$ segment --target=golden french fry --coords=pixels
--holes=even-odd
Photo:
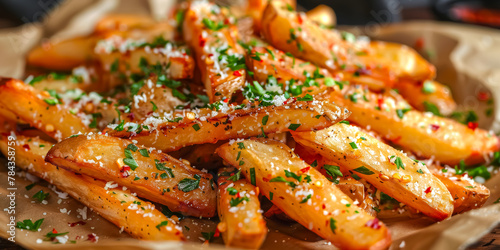
[[[113,72],[128,73],[143,73],[143,69],[140,67],[144,64],[151,65],[161,65],[161,72],[165,74],[168,79],[193,79],[195,62],[186,46],[178,46],[172,43],[168,43],[163,47],[156,47],[152,48],[148,46],[136,48],[131,48],[126,51],[112,50],[114,51],[106,51],[105,46],[99,46],[99,43],[109,43],[105,40],[100,40],[96,48],[96,57],[105,68]],[[117,37],[113,37],[106,39],[113,41]]]
[[[221,140],[244,138],[266,134],[284,132],[293,130],[298,131],[305,131],[321,129],[346,118],[349,114],[347,110],[327,102],[317,102],[295,101],[288,99],[287,104],[281,102],[281,106],[271,106],[239,109],[233,105],[229,106],[223,105],[220,109],[225,111],[224,113],[209,109],[200,109],[197,113],[191,112],[174,113],[171,118],[149,118],[143,122],[142,126],[146,125],[149,130],[142,129],[141,125],[129,123],[124,125],[126,130],[119,131],[108,129],[107,133],[112,136],[137,140],[139,144],[156,148],[165,151],[173,151],[189,145],[209,143],[215,143]],[[177,122],[169,122],[168,119],[173,119],[178,116],[182,119]],[[136,129],[126,129],[129,125]]]
[[[19,119],[28,123],[32,126],[41,130],[50,136],[57,140],[61,140],[79,132],[83,133],[92,131],[93,130],[86,126],[78,116],[71,113],[69,107],[60,104],[56,104],[55,98],[50,96],[47,92],[38,91],[18,80],[9,79],[0,88],[0,106],[4,107],[12,113]]]
[[[318,23],[316,24],[332,27],[336,25],[336,16],[334,10],[330,7],[326,5],[320,4],[311,10],[307,12],[306,11],[306,16],[312,21]]]
[[[451,92],[449,88],[440,83],[435,81],[428,80],[421,83],[414,83],[406,81],[401,81],[396,83],[395,87],[399,92],[408,102],[412,106],[421,111],[426,111],[425,103],[427,102],[436,106],[442,115],[450,115],[456,108],[456,104],[452,97]]]
[[[201,1],[192,1],[186,11],[183,26],[183,35],[184,39],[189,46],[195,50],[197,65],[201,72],[201,79],[205,86],[206,90],[211,102],[220,100],[223,98],[230,98],[232,94],[244,86],[246,74],[244,52],[240,45],[237,43],[238,35],[238,31],[228,14],[228,9],[222,8],[212,3]]]
[[[26,137],[18,135],[15,141],[8,140],[8,136],[2,136],[0,143],[0,149],[6,157],[10,151],[8,147],[14,148],[16,153],[15,161],[17,166],[49,182],[101,215],[103,217],[130,234],[135,238],[147,240],[174,240],[178,241],[185,240],[182,232],[182,228],[178,226],[176,221],[168,218],[155,208],[154,204],[140,199],[134,196],[130,191],[126,190],[111,182],[107,183],[84,175],[80,175],[64,170],[44,161],[44,157],[52,144],[34,137]]]
[[[241,176],[237,169],[233,168],[220,168],[218,174],[218,203],[217,207],[220,220],[218,227],[226,246],[232,247],[252,249],[259,249],[263,242],[267,234],[268,229],[260,211],[259,192],[258,188],[251,184]]]
[[[94,32],[97,33],[112,31],[121,31],[139,28],[148,28],[156,24],[152,17],[143,15],[118,14],[108,14],[99,20],[94,28]]]
[[[353,204],[352,200],[319,172],[300,159],[284,144],[269,140],[244,140],[233,144],[228,143],[221,146],[217,151],[225,161],[241,170],[247,180],[256,185],[262,193],[289,216],[318,235],[330,241],[339,248],[362,249],[384,249],[391,243],[390,234],[386,226],[357,206]]]
[[[132,141],[101,135],[80,135],[65,140],[55,145],[48,153],[45,160],[59,167],[96,178],[115,182],[128,188],[142,197],[168,206],[174,211],[180,211],[189,215],[211,217],[215,215],[216,209],[216,192],[213,184],[212,175],[197,170],[170,156],[157,151],[135,146]]]
[[[484,156],[492,152],[498,151],[500,147],[498,137],[484,130],[471,128],[452,120],[413,110],[400,96],[394,93],[377,94],[356,86],[344,86],[343,92],[333,91],[325,96],[316,98],[323,100],[327,99],[347,108],[352,112],[348,119],[360,126],[376,132],[386,139],[407,149],[424,158],[432,158],[445,164],[454,165],[458,164],[461,160],[465,160],[466,164],[474,164],[484,162]]]
[[[326,129],[315,132],[293,132],[294,139],[299,143],[316,151],[325,157],[338,163],[353,173],[363,178],[380,190],[399,201],[418,210],[429,217],[441,220],[451,217],[453,210],[452,198],[445,185],[432,175],[424,165],[411,159],[399,151],[381,142],[369,135],[361,131],[356,127],[344,124],[336,124]]]
[[[91,37],[79,37],[57,42],[48,42],[34,49],[28,54],[27,63],[34,66],[55,70],[67,71],[91,61],[93,56],[94,47],[98,38],[90,36]]]
[[[490,195],[490,190],[481,184],[476,182],[469,178],[465,177],[461,175],[456,175],[450,172],[446,172],[446,173],[441,170],[444,168],[433,165],[428,165],[429,170],[444,184],[451,194],[453,198],[454,210],[454,214],[464,213],[465,212],[477,208],[482,207],[489,197]]]

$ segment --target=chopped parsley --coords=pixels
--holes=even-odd
[[[359,167],[353,170],[361,174],[366,175],[371,175],[375,173],[373,172],[364,166],[360,166],[362,167]]]
[[[203,18],[202,21],[202,22],[205,26],[207,28],[214,31],[219,31],[221,29],[226,27],[228,25],[225,25],[222,21],[216,22],[212,20],[207,18]]]
[[[241,173],[242,172],[238,170],[238,171],[228,178],[228,180],[234,181],[234,182],[239,180],[241,177],[240,178]]]
[[[134,145],[132,144],[129,144],[125,150],[124,148],[125,159],[124,157],[123,162],[133,170],[134,170],[139,166],[133,157],[131,150],[133,151],[135,152],[137,149],[138,148]],[[136,149],[134,150],[131,149]]]
[[[358,148],[355,142],[350,142],[349,145],[350,145],[352,149],[358,149]]]
[[[43,218],[34,222],[34,223],[29,219],[17,222],[16,228],[32,231],[36,232],[39,229],[42,224],[44,220]]]
[[[251,180],[251,184],[255,186],[256,184],[256,179],[255,168],[250,168],[250,174]]]
[[[231,198],[230,202],[230,206],[233,207],[238,205],[244,201],[247,201],[247,203],[250,199],[247,197],[238,197],[240,198],[236,197],[238,198]]]
[[[262,125],[267,125],[268,120],[269,116],[270,115],[267,115],[263,117],[262,121]]]
[[[401,119],[403,119],[403,118],[405,114],[406,113],[412,109],[408,108],[405,108],[403,109],[397,109],[396,112],[397,116]]]
[[[331,177],[327,177],[327,179],[336,184],[340,183],[339,182],[337,179],[339,178],[337,177],[342,177],[343,175],[338,166],[330,165],[326,164],[322,167],[326,170],[326,173]]]
[[[181,180],[178,184],[179,191],[180,190],[184,192],[189,192],[199,188],[200,181],[201,177],[199,175],[195,174],[194,177],[196,179],[185,178]]]
[[[332,218],[330,218],[330,228],[333,233],[336,234],[335,231],[337,228],[335,224],[336,224],[336,220]]]
[[[288,129],[295,131],[297,131],[295,130],[301,126],[301,124],[300,124],[290,124],[288,127]]]
[[[195,131],[201,130],[200,129],[200,128],[199,124],[195,124],[192,126]]]
[[[301,203],[306,203],[310,198],[311,200],[312,195],[310,193],[308,196],[303,199],[300,203],[303,204]]]
[[[162,221],[160,224],[156,225],[156,227],[159,231],[161,227],[166,226],[168,225],[168,221]]]
[[[46,199],[49,195],[51,193],[46,193],[42,190],[39,191],[32,196],[32,198],[38,200],[40,202],[41,202]]]

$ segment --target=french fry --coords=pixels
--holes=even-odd
[[[444,184],[451,194],[453,198],[454,210],[454,214],[459,214],[477,208],[482,207],[489,197],[490,195],[490,190],[484,186],[476,182],[469,178],[465,177],[461,175],[456,175],[450,172],[446,172],[446,173],[441,170],[444,168],[434,165],[428,165],[429,170]]]
[[[299,101],[295,102],[290,98],[288,103],[278,106],[273,106],[237,109],[233,106],[223,106],[226,112],[217,112],[210,109],[201,109],[196,113],[192,112],[174,113],[173,117],[156,119],[150,118],[141,124],[148,126],[149,130],[143,129],[138,124],[132,124],[136,128],[140,127],[142,131],[131,129],[120,131],[108,129],[107,133],[112,136],[137,140],[139,144],[159,149],[166,152],[174,151],[183,147],[196,144],[213,143],[223,140],[260,136],[264,134],[285,132],[293,130],[298,131],[305,131],[322,129],[349,116],[349,111],[327,102],[311,102]],[[181,120],[177,122],[169,122],[168,119],[173,119],[178,116]]]
[[[67,71],[91,61],[93,53],[94,47],[98,39],[97,37],[90,36],[88,37],[79,37],[57,42],[48,42],[34,49],[28,54],[27,61],[29,65],[46,68],[46,69]]]
[[[367,44],[355,43],[351,38],[356,38],[350,33],[348,38],[345,34],[337,31],[321,27],[316,23],[308,19],[304,13],[297,12],[288,9],[286,5],[278,1],[270,1],[264,12],[262,20],[262,33],[268,42],[275,47],[281,50],[289,52],[296,57],[309,61],[323,68],[327,69],[333,73],[342,72],[344,80],[354,81],[368,85],[373,89],[391,88],[397,77],[391,72],[388,65],[378,64],[368,61],[364,65],[353,63],[366,54],[370,56],[370,48]]]
[[[152,48],[148,46],[144,47],[135,48],[125,51],[114,50],[113,52],[106,51],[105,46],[99,46],[99,43],[108,43],[110,41],[100,40],[96,48],[96,56],[97,58],[105,68],[113,72],[128,73],[143,73],[144,62],[150,65],[161,65],[161,72],[165,74],[168,79],[173,79],[177,80],[182,79],[189,79],[193,78],[194,72],[194,60],[189,51],[185,46],[178,46],[172,43],[167,43],[162,47],[156,47]],[[122,38],[112,37],[107,39],[111,41]]]
[[[96,178],[115,182],[122,186],[125,186],[142,197],[166,205],[174,211],[180,211],[188,215],[210,217],[214,216],[216,211],[216,194],[211,175],[192,168],[184,163],[156,150],[151,151],[145,148],[140,148],[134,145],[132,141],[101,135],[82,135],[69,138],[55,145],[48,153],[45,160],[59,167]]]
[[[500,147],[498,138],[488,132],[478,128],[470,128],[452,120],[409,109],[411,107],[396,93],[377,94],[355,86],[344,86],[342,92],[334,91],[322,97],[316,97],[321,100],[329,100],[345,107],[353,113],[347,119],[363,127],[375,131],[387,140],[404,147],[421,157],[434,159],[448,165],[457,165],[462,159],[469,165],[484,162],[485,156],[492,152],[498,151]]]
[[[270,1],[264,12],[262,20],[262,33],[268,42],[277,48],[289,52],[295,56],[312,62],[333,72],[342,72],[344,79],[369,86],[372,89],[379,90],[393,87],[395,83],[403,79],[410,79],[414,81],[424,81],[435,77],[435,68],[412,49],[404,45],[382,42],[356,41],[356,37],[350,33],[323,28],[311,20],[304,14],[290,10],[284,3],[277,1]]]
[[[180,241],[185,240],[181,229],[177,224],[177,222],[167,217],[157,210],[152,203],[140,199],[131,194],[131,192],[123,189],[113,184],[109,185],[105,182],[84,175],[80,175],[64,170],[44,161],[44,157],[52,144],[48,142],[32,137],[17,136],[15,141],[9,140],[7,136],[2,136],[0,143],[0,149],[5,156],[8,156],[11,151],[7,148],[14,148],[16,153],[15,161],[17,166],[49,182],[101,215],[103,217],[136,238],[146,240],[171,240]]]
[[[289,56],[282,51],[276,49],[271,46],[267,46],[265,47],[256,47],[252,48],[250,56],[247,56],[247,62],[248,68],[254,72],[254,79],[260,82],[266,82],[266,81],[270,75],[275,77],[279,83],[285,83],[293,79],[304,82],[307,78],[306,73],[312,77],[316,72],[324,77],[333,77],[330,72],[323,68],[320,68],[306,61]],[[316,79],[322,82],[322,79]],[[253,56],[258,55],[260,56]]]
[[[141,28],[147,28],[155,25],[157,23],[150,16],[140,15],[115,14],[114,14],[109,14],[99,20],[96,25],[94,31],[96,33],[100,33],[119,30],[124,31],[122,30],[127,30]]]
[[[259,193],[259,189],[252,185],[245,178],[240,179],[240,173],[234,168],[220,168],[218,174],[218,203],[217,207],[220,220],[218,227],[226,246],[232,247],[252,249],[259,249],[263,242],[267,234],[267,227],[260,211]]]
[[[228,13],[228,9],[218,7],[216,4],[203,1],[192,1],[186,11],[183,26],[183,35],[184,39],[189,46],[195,50],[197,65],[201,72],[201,79],[205,86],[209,98],[211,102],[217,101],[223,98],[230,98],[232,94],[244,86],[246,73],[244,60],[244,52],[240,45],[236,42],[238,38],[238,33],[237,29]]]
[[[17,80],[10,79],[0,86],[0,106],[4,107],[20,119],[28,123],[32,126],[41,130],[45,133],[57,140],[61,140],[79,132],[83,133],[93,131],[89,127],[84,124],[80,118],[70,112],[70,109],[66,106],[49,102],[49,100],[55,101],[46,91],[41,92],[36,90],[32,87]]]
[[[377,140],[371,136],[362,132],[356,127],[344,124],[336,124],[324,130],[313,132],[293,132],[294,139],[299,143],[316,151],[325,157],[338,163],[353,173],[363,178],[380,190],[399,201],[411,207],[436,220],[442,220],[450,217],[453,211],[452,197],[442,182],[431,174],[425,166],[411,159],[399,151]]]
[[[250,1],[247,1],[246,11],[245,9],[246,15],[247,15],[251,17],[253,21],[253,27],[255,34],[259,34],[260,31],[262,15],[268,3],[268,1],[264,0],[249,0]],[[295,8],[296,6],[296,1],[294,0],[281,0],[287,4],[289,4],[291,8]]]
[[[320,173],[297,157],[287,146],[281,143],[269,140],[246,140],[231,144],[227,143],[221,146],[216,152],[228,163],[238,168],[245,176],[248,181],[255,184],[264,195],[289,216],[301,224],[340,248],[359,249],[384,249],[391,243],[390,235],[386,226],[357,206],[353,204],[352,200],[341,191]]]
[[[334,10],[330,7],[326,5],[321,4],[306,12],[306,16],[312,21],[317,23],[317,24],[329,27],[334,27],[336,24],[336,16]]]
[[[452,97],[451,92],[449,88],[440,83],[435,81],[428,80],[421,83],[416,83],[405,81],[401,81],[396,83],[395,87],[399,92],[408,102],[412,106],[421,111],[426,111],[425,103],[434,104],[438,109],[441,115],[450,115],[456,108],[456,104]]]

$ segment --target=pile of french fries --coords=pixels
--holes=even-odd
[[[227,246],[257,249],[263,244],[267,234],[266,219],[297,222],[338,247],[349,249],[385,249],[391,244],[391,232],[380,219],[425,216],[440,221],[462,212],[481,207],[489,197],[489,190],[469,177],[464,167],[498,161],[499,138],[470,122],[465,125],[442,116],[454,112],[456,105],[447,87],[435,81],[435,68],[412,49],[404,45],[374,41],[332,28],[332,11],[325,7],[308,13],[296,12],[293,0],[271,1],[249,0],[246,6],[220,6],[208,1],[194,0],[180,3],[166,20],[157,21],[145,16],[113,15],[102,18],[91,35],[39,46],[29,53],[27,61],[31,68],[43,69],[45,73],[30,76],[24,81],[0,77],[0,119],[3,125],[0,149],[7,155],[10,136],[16,137],[17,166],[53,184],[138,239],[185,241],[179,222],[183,216],[211,218],[218,215],[220,222],[212,236],[221,236]],[[161,206],[168,207],[169,213],[161,213]],[[269,204],[270,209],[263,210],[261,203]],[[428,112],[430,106],[438,112]]]

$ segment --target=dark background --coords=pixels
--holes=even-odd
[[[389,23],[420,19],[462,22],[485,25],[486,26],[500,28],[500,1],[459,0],[298,0],[298,4],[305,9],[310,9],[320,4],[330,5],[335,11],[337,16],[337,24],[342,25],[366,25],[374,22],[381,23]],[[65,0],[0,0],[0,28],[13,27],[29,22],[41,21],[43,17],[34,15],[37,13],[45,13]],[[477,243],[469,249],[500,249],[500,227],[497,227],[489,234],[485,236]],[[0,239],[0,249],[15,250],[22,248],[4,239]],[[458,15],[453,11],[457,8],[461,8],[466,10],[467,18]]]
[[[364,25],[375,22],[380,23],[386,23],[399,22],[403,20],[426,19],[430,19],[481,24],[492,27],[500,27],[500,1],[496,0],[298,0],[298,4],[305,9],[310,9],[320,4],[330,5],[335,11],[337,16],[337,23],[340,25]],[[54,7],[65,0],[0,0],[0,27],[7,27],[16,26],[28,22],[39,21],[42,17],[35,15],[35,13],[48,13],[48,10]],[[463,10],[458,13],[458,9]]]

